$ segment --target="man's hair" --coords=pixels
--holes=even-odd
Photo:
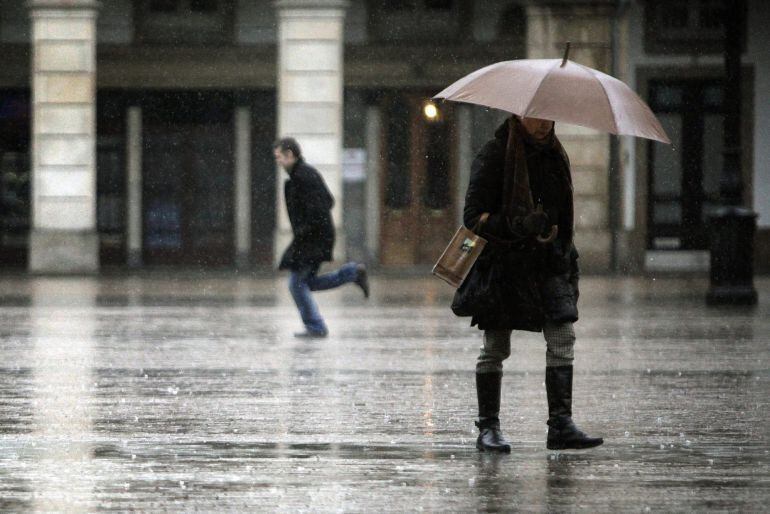
[[[299,158],[301,157],[301,149],[299,143],[293,138],[289,137],[285,137],[279,139],[274,143],[273,148],[278,149],[283,153],[290,151],[293,153],[294,157]]]

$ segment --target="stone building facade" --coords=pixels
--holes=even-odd
[[[338,231],[337,257],[366,260],[389,269],[431,265],[458,224],[472,157],[506,115],[458,103],[432,105],[429,97],[457,78],[491,62],[519,58],[559,58],[566,41],[572,41],[571,59],[622,78],[656,108],[672,132],[688,133],[670,150],[645,141],[610,136],[574,126],[558,125],[557,130],[572,161],[576,201],[576,237],[586,271],[703,270],[705,246],[696,220],[708,213],[719,124],[720,31],[708,17],[722,2],[672,1],[669,21],[661,20],[657,1],[411,0],[393,2],[330,0],[1,0],[0,5],[0,44],[5,60],[0,72],[0,261],[36,272],[93,272],[102,267],[190,266],[271,266],[291,235],[281,198],[283,177],[272,162],[271,144],[277,134],[296,136],[338,200],[334,213]],[[758,267],[770,267],[770,189],[770,149],[760,143],[770,124],[767,47],[761,24],[770,20],[764,1],[748,0],[744,85],[746,203],[759,212]],[[715,102],[702,112],[666,104],[666,93]],[[673,181],[686,185],[658,191],[655,186]],[[686,122],[698,127],[699,140],[686,131]]]
[[[742,10],[744,36],[741,85],[743,202],[758,214],[758,229],[755,240],[755,268],[762,272],[770,271],[770,152],[765,142],[770,134],[770,45],[765,27],[770,20],[770,3],[759,1],[679,1],[673,3],[650,0],[644,2],[627,2],[618,10],[618,76],[631,85],[651,106],[672,137],[671,148],[628,138],[621,138],[618,168],[618,214],[616,218],[617,251],[621,272],[708,271],[708,215],[718,203],[719,180],[722,167],[724,73],[722,11],[724,7]]]

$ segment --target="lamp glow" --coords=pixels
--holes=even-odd
[[[435,104],[430,102],[424,105],[423,111],[426,118],[430,120],[435,120],[438,116],[439,112]]]

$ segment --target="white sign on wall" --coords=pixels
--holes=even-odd
[[[365,149],[361,148],[348,148],[343,149],[342,160],[342,169],[343,181],[348,182],[363,182],[366,178],[366,160],[367,154]]]

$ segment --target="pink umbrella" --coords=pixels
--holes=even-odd
[[[563,59],[525,59],[499,62],[480,69],[460,79],[433,97],[481,105],[507,111],[521,116],[551,120],[582,126],[615,134],[637,136],[670,144],[670,140],[657,119],[645,102],[624,83],[604,73],[568,60],[569,42]]]

